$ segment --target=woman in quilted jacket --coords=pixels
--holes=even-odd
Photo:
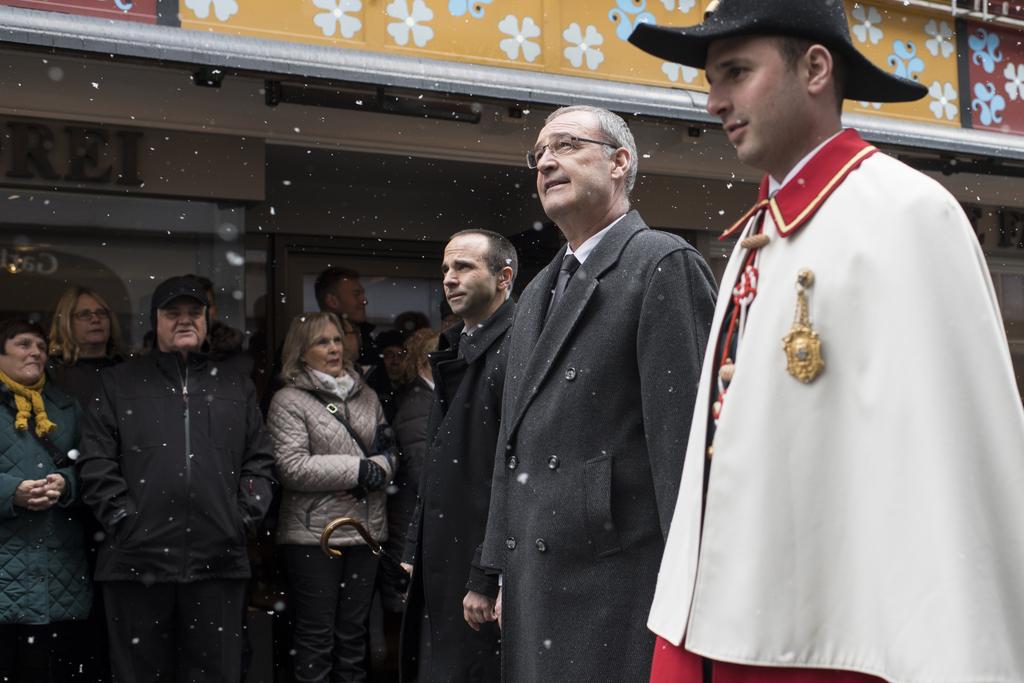
[[[80,622],[88,616],[92,598],[86,558],[84,531],[79,517],[67,509],[77,501],[77,484],[72,464],[79,435],[80,409],[76,401],[46,382],[47,339],[42,328],[27,320],[13,319],[0,322],[0,475],[0,680],[44,682],[69,680],[76,667],[72,661],[73,644],[81,635]]]
[[[275,457],[283,493],[277,529],[277,542],[282,547],[289,579],[289,602],[293,611],[294,673],[296,683],[366,681],[367,616],[370,609],[378,560],[355,531],[343,527],[332,536],[331,545],[343,548],[342,558],[327,558],[319,548],[319,534],[330,520],[344,516],[357,518],[378,542],[387,538],[385,485],[393,478],[396,460],[384,434],[386,426],[378,398],[343,358],[344,337],[341,322],[333,313],[307,313],[293,320],[285,340],[282,357],[284,387],[275,394],[267,417],[275,448]]]

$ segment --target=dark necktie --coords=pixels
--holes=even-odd
[[[569,282],[581,264],[573,254],[566,254],[563,260],[557,279],[545,320],[547,322],[563,296]]]

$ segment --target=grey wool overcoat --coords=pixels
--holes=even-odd
[[[648,680],[654,637],[645,627],[664,543],[675,504],[698,381],[714,308],[715,283],[702,256],[681,237],[649,229],[634,210],[612,227],[572,278],[546,325],[544,319],[565,249],[523,291],[512,327],[483,564],[503,569],[502,679],[517,683],[615,681],[619,683]]]

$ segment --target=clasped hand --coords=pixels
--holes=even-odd
[[[54,473],[47,475],[45,479],[31,480],[27,479],[22,481],[15,490],[14,499],[14,505],[33,511],[45,511],[57,503],[66,488],[66,481],[62,475]]]

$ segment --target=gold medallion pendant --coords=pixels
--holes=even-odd
[[[806,384],[811,382],[818,377],[825,366],[821,351],[821,340],[811,324],[807,300],[807,290],[814,284],[814,273],[808,269],[802,269],[797,276],[797,305],[793,325],[788,333],[783,339],[783,347],[787,360],[787,372],[799,381]]]

